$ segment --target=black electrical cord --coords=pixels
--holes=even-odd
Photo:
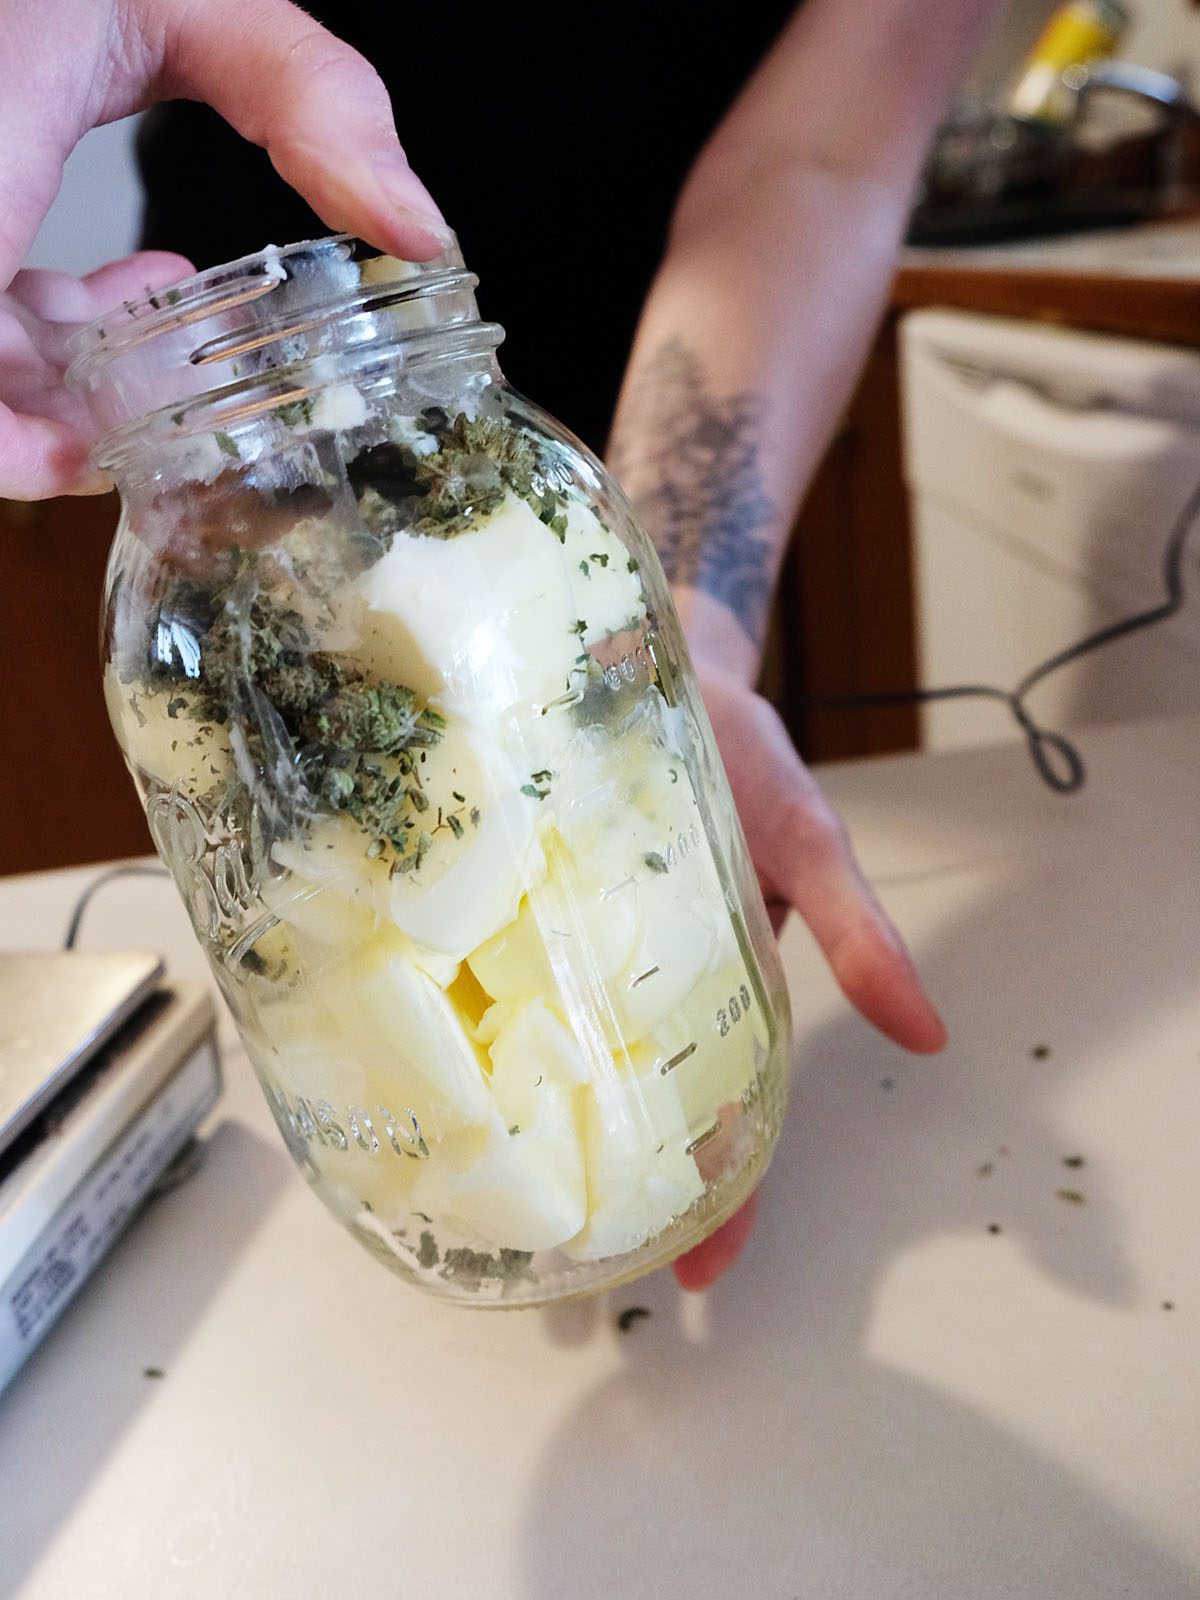
[[[74,906],[64,939],[63,948],[68,951],[75,947],[83,917],[93,897],[98,891],[117,879],[129,876],[166,877],[170,875],[164,867],[135,863],[128,863],[111,868],[101,873],[87,885]]]
[[[1027,673],[1012,690],[972,684],[938,688],[924,688],[834,696],[808,696],[809,703],[824,709],[926,703],[961,698],[980,697],[1003,701],[1024,733],[1037,772],[1054,791],[1065,794],[1076,792],[1085,783],[1086,769],[1077,747],[1062,734],[1039,726],[1024,702],[1033,688],[1052,673],[1113,641],[1171,618],[1181,610],[1186,600],[1183,563],[1187,541],[1200,512],[1200,483],[1196,484],[1177,516],[1164,546],[1162,568],[1165,597],[1160,604],[1100,628],[1060,651]]]

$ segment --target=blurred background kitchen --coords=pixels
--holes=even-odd
[[[1200,0],[1014,0],[981,50],[930,153],[887,312],[861,382],[801,513],[779,596],[763,682],[809,761],[1014,738],[1020,733],[1000,700],[873,704],[871,694],[969,682],[1011,689],[1040,662],[1089,632],[1161,601],[1167,544],[1200,470]],[[113,499],[0,504],[0,667],[5,759],[0,765],[0,874],[109,858],[148,850],[146,828],[104,719],[95,639],[103,565],[117,511]],[[1173,616],[1068,665],[1030,692],[1038,720],[1062,728],[1200,706],[1200,608],[1184,602]],[[131,120],[89,133],[70,161],[61,193],[36,242],[29,264],[82,273],[135,247],[141,210]]]

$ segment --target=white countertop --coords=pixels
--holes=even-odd
[[[1200,280],[1200,219],[1190,218],[1164,222],[1151,222],[1049,238],[1016,241],[969,247],[910,247],[901,253],[901,268],[1029,272],[1113,276],[1118,278]]]
[[[603,1300],[546,1314],[447,1309],[402,1286],[340,1231],[295,1175],[243,1059],[229,1043],[228,1085],[199,1174],[142,1215],[0,1403],[0,1595],[28,1600],[381,1600],[414,1595],[426,1600],[1002,1600],[1184,1600],[1200,1591],[1200,1160],[1200,719],[1084,734],[1090,784],[1073,800],[1042,789],[1021,747],[828,768],[825,780],[945,1010],[953,1041],[941,1059],[907,1059],[846,1011],[799,927],[784,937],[797,1023],[795,1098],[750,1249],[706,1297],[683,1297],[665,1272]],[[201,969],[169,884],[134,878],[107,887],[87,915],[82,945],[163,947],[179,976]],[[86,871],[0,882],[0,944],[31,947],[56,943]],[[636,1303],[654,1314],[619,1334],[615,1314]]]

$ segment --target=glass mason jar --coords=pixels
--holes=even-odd
[[[455,250],[418,266],[336,237],[260,253],[125,306],[77,335],[71,377],[104,432],[94,460],[117,479],[124,507],[108,570],[103,629],[107,705],[161,855],[174,876],[288,1147],[314,1190],[367,1248],[408,1281],[459,1303],[521,1305],[601,1289],[653,1268],[695,1245],[748,1197],[771,1152],[785,1104],[789,1022],[780,965],[659,562],[623,494],[579,442],[504,383],[494,355],[503,330],[478,318],[472,277]]]

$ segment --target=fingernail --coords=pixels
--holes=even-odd
[[[456,246],[457,242],[454,233],[446,225],[435,203],[411,169],[401,162],[381,161],[373,164],[372,171],[393,212],[440,244],[443,250]]]

